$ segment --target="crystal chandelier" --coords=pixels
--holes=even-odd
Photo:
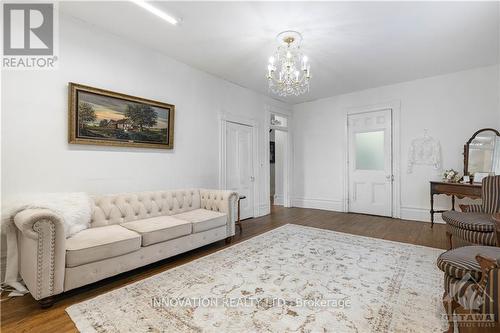
[[[293,95],[297,96],[309,91],[310,73],[310,67],[307,56],[303,55],[300,49],[300,44],[302,40],[301,33],[294,31],[285,31],[277,35],[279,45],[274,55],[269,58],[268,71],[267,77],[270,91],[281,96],[288,96]]]

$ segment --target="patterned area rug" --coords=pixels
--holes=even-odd
[[[69,307],[66,311],[81,332],[419,332],[442,332],[446,327],[443,319],[444,309],[441,303],[443,274],[435,266],[436,259],[442,250],[294,225],[286,225],[184,265]]]

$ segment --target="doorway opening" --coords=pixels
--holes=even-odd
[[[288,116],[275,113],[269,113],[269,185],[269,201],[271,210],[275,206],[290,207],[289,196],[289,180],[290,168],[289,170],[290,148],[289,131],[288,127],[289,121]]]
[[[271,205],[284,206],[284,185],[285,181],[284,176],[285,156],[284,156],[288,133],[285,131],[275,129],[271,129],[270,132],[270,193],[270,199]]]

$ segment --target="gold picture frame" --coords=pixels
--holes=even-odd
[[[174,127],[175,109],[174,105],[97,88],[69,82],[69,105],[69,144],[98,145],[128,147],[166,149],[174,149]]]

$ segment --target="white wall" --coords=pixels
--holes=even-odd
[[[500,114],[499,97],[499,66],[492,66],[362,91],[295,105],[293,109],[294,153],[293,205],[298,206],[337,210],[342,210],[343,188],[343,162],[345,130],[344,117],[347,108],[371,105],[398,100],[401,104],[401,201],[401,218],[420,220],[429,220],[429,180],[441,178],[429,167],[416,166],[412,174],[406,173],[409,144],[413,138],[422,134],[425,128],[429,129],[429,134],[441,141],[443,167],[463,171],[463,145],[475,130],[485,127],[497,127]],[[440,198],[434,203],[438,207],[449,208],[449,199]]]
[[[259,127],[259,169],[255,175],[258,182],[259,193],[264,193],[264,155],[269,143],[264,141],[262,132],[266,105],[272,105],[287,109],[286,105],[178,62],[140,45],[102,31],[61,14],[60,21],[60,56],[59,69],[54,71],[18,71],[4,72],[2,79],[2,190],[4,199],[13,194],[29,192],[83,191],[94,193],[106,193],[196,187],[217,188],[219,163],[219,124],[218,115],[222,112],[255,119]],[[74,145],[67,144],[67,86],[70,81],[128,94],[166,102],[176,105],[175,126],[175,149],[171,151]],[[259,207],[265,206],[268,198],[261,194],[258,203]]]
[[[287,105],[190,67],[137,44],[110,34],[60,14],[60,54],[58,71],[2,71],[1,84],[1,136],[2,162],[1,175],[2,202],[12,195],[33,192],[62,192],[83,191],[93,193],[106,193],[169,189],[194,187],[217,188],[219,183],[219,114],[228,113],[256,120],[259,132],[259,168],[255,174],[259,199],[256,203],[258,216],[267,213],[268,202],[264,162],[269,143],[264,140],[263,128],[266,105],[290,109]],[[67,88],[69,81],[165,102],[176,105],[174,151],[74,145],[68,145]],[[5,241],[2,236],[0,270],[4,272]]]
[[[59,69],[55,71],[6,71],[2,73],[2,197],[24,192],[85,191],[93,193],[151,190],[196,186],[218,187],[219,124],[217,117],[221,111],[255,119],[259,127],[259,169],[256,174],[259,190],[259,207],[266,207],[268,199],[265,193],[264,160],[268,145],[262,133],[265,104],[287,109],[287,105],[192,68],[141,46],[60,14],[60,56]],[[340,210],[342,191],[343,112],[345,108],[379,103],[390,100],[400,100],[402,107],[402,165],[406,165],[408,142],[425,128],[442,142],[444,167],[462,169],[462,145],[475,129],[500,124],[499,88],[498,79],[500,70],[498,66],[483,68],[358,92],[324,99],[294,106],[294,159],[293,196],[295,205]],[[176,104],[175,147],[174,151],[68,145],[67,140],[67,84],[71,81]],[[432,175],[428,169],[416,167],[415,174],[402,174],[402,203],[404,216],[425,219],[428,207],[428,181]]]

